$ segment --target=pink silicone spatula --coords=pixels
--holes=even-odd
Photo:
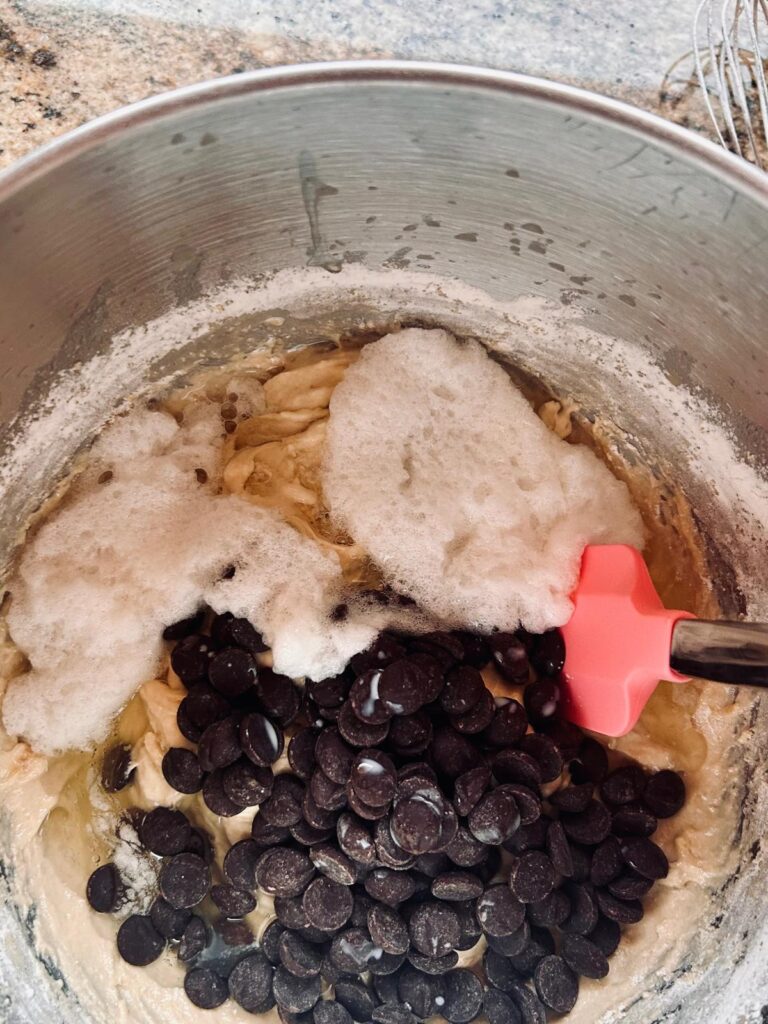
[[[573,597],[575,608],[570,620],[561,630],[565,643],[563,711],[567,719],[583,727],[613,737],[623,736],[633,728],[660,679],[686,683],[692,675],[712,681],[768,687],[768,624],[701,621],[686,611],[664,609],[639,550],[625,545],[588,546],[583,555],[580,580]]]

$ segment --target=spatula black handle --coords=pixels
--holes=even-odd
[[[768,624],[681,619],[674,625],[670,662],[672,668],[683,675],[696,676],[707,680],[768,688]]]

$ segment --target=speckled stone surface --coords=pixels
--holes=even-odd
[[[703,131],[707,129],[690,82],[690,31],[696,0],[648,0],[623,6],[603,0],[353,0],[57,0],[0,0],[0,167],[83,122],[122,105],[180,85],[253,68],[303,61],[372,57],[392,57],[474,63],[543,76],[580,85],[633,102]]]

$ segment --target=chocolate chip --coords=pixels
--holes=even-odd
[[[504,787],[513,795],[519,811],[522,826],[530,826],[540,818],[542,809],[541,799],[536,791],[524,785],[513,783]]]
[[[176,721],[179,730],[182,736],[194,743],[198,742],[203,730],[194,724],[189,715],[189,697],[185,697],[180,703],[177,710]],[[227,711],[231,710],[228,706]]]
[[[396,753],[402,756],[414,757],[424,752],[431,742],[433,735],[433,727],[430,717],[426,711],[420,710],[413,714],[394,717],[389,727],[388,742],[390,748]]]
[[[106,753],[102,762],[101,777],[102,787],[109,793],[120,792],[130,784],[135,774],[135,766],[132,762],[132,753],[131,748],[125,745],[119,744],[110,748]]]
[[[359,863],[369,865],[373,863],[376,854],[374,842],[371,833],[364,823],[354,815],[348,812],[341,814],[337,823],[337,838],[342,851],[353,860]]]
[[[385,868],[377,868],[368,875],[364,882],[365,890],[373,899],[393,907],[411,898],[416,890],[416,883],[408,873]]]
[[[191,827],[185,815],[180,811],[165,807],[158,807],[144,815],[138,830],[139,838],[142,844],[147,850],[160,856],[171,856],[185,851],[191,836]]]
[[[591,800],[586,809],[578,814],[564,814],[561,819],[566,833],[570,838],[585,845],[592,846],[599,844],[610,833],[611,825],[611,815],[605,806],[595,800]]]
[[[216,1008],[224,1003],[228,997],[228,990],[227,983],[212,967],[196,967],[187,972],[184,979],[184,991],[190,1001],[199,1008],[208,1010]]]
[[[543,899],[552,892],[555,884],[555,871],[551,860],[544,852],[532,850],[527,852],[522,855],[513,869],[510,876],[510,885],[513,893],[517,899],[524,903],[532,903]]]
[[[271,825],[258,813],[252,821],[251,836],[256,843],[262,847],[273,847],[285,843],[289,836],[289,831],[285,828]]]
[[[524,906],[516,899],[506,884],[496,884],[489,887],[477,901],[476,908],[477,919],[484,933],[491,936],[504,937],[517,931],[522,924],[525,916]]]
[[[571,877],[573,873],[573,860],[571,848],[568,842],[561,822],[555,821],[548,827],[546,843],[547,851],[555,869],[558,873],[567,877]]]
[[[437,784],[438,781],[436,772],[430,765],[423,761],[407,764],[401,767],[398,772],[398,784],[405,783],[407,779],[418,778],[429,784]]]
[[[590,737],[585,737],[578,754],[570,763],[570,769],[572,780],[577,784],[588,782],[598,784],[605,778],[608,772],[608,758],[605,750],[600,743]]]
[[[511,963],[520,974],[525,977],[531,977],[538,963],[547,956],[555,953],[555,944],[553,936],[549,930],[535,927],[531,927],[528,941],[521,952],[510,956]],[[513,998],[521,1005],[521,988],[530,991],[519,983],[512,991]]]
[[[610,957],[618,947],[621,939],[621,932],[620,925],[615,921],[601,915],[595,928],[590,932],[589,937],[590,941],[596,945],[603,953],[606,957]]]
[[[249,760],[244,757],[225,769],[221,777],[223,791],[230,800],[242,808],[260,805],[271,796],[274,783],[274,775],[270,769],[256,766]]]
[[[493,757],[492,764],[493,774],[500,783],[515,783],[527,786],[536,791],[542,782],[540,766],[533,756],[519,749],[506,749],[499,752]]]
[[[604,886],[619,876],[622,870],[624,862],[621,855],[620,844],[613,836],[609,836],[595,848],[590,869],[590,880],[594,886]]]
[[[483,882],[474,874],[467,871],[449,871],[438,876],[432,882],[431,889],[432,895],[438,899],[452,901],[466,901],[478,898],[483,892]]]
[[[517,635],[512,633],[495,633],[488,636],[488,642],[491,649],[493,663],[504,678],[516,682],[527,680],[529,673],[529,664],[528,653],[523,643]]]
[[[426,974],[437,976],[446,974],[454,969],[458,962],[458,955],[454,950],[440,957],[436,957],[426,956],[411,948],[406,958],[410,964],[418,970]]]
[[[536,638],[531,655],[531,662],[537,671],[546,676],[556,676],[562,671],[565,661],[566,652],[564,639],[559,629],[552,629]]]
[[[228,980],[229,995],[241,1008],[250,1013],[265,1013],[274,1006],[272,987],[273,972],[270,962],[262,952],[255,952],[240,960],[231,971]]]
[[[668,859],[660,847],[647,838],[631,838],[622,840],[621,845],[621,853],[624,860],[627,864],[644,877],[653,880],[661,879],[667,876],[669,869]]]
[[[314,1024],[352,1024],[352,1018],[347,1009],[332,999],[319,1001],[315,1006],[313,1012],[314,1020]],[[374,1016],[373,1019],[378,1021],[380,1019]],[[380,1024],[388,1024],[388,1022],[380,1022]]]
[[[253,931],[245,921],[240,919],[230,919],[220,915],[213,922],[214,930],[226,946],[239,947],[250,946],[254,941]]]
[[[171,666],[173,670],[187,688],[205,679],[213,652],[210,638],[197,635],[193,635],[184,638],[176,645],[171,654]]]
[[[537,995],[521,981],[514,986],[510,994],[517,1007],[520,1014],[521,1024],[546,1024],[546,1011],[544,1006]]]
[[[279,950],[279,945],[280,939],[285,929],[278,921],[274,920],[266,927],[261,937],[260,944],[261,950],[271,964],[276,965],[280,963]]]
[[[382,671],[378,689],[380,698],[391,715],[403,715],[412,714],[432,699],[432,689],[427,674],[416,659],[402,658],[393,662]]]
[[[163,641],[178,641],[198,632],[202,626],[205,616],[205,610],[201,609],[195,615],[177,621],[165,627],[162,634]]]
[[[440,705],[446,713],[453,716],[462,715],[474,708],[486,690],[485,684],[482,676],[478,670],[466,665],[460,665],[449,672],[446,677],[445,683],[439,698]]]
[[[483,965],[487,980],[493,987],[502,991],[508,992],[519,979],[519,975],[510,962],[508,958],[489,947],[485,952],[483,958]]]
[[[467,1024],[475,1019],[482,1009],[483,1001],[483,990],[480,981],[469,969],[459,969],[449,972],[444,979],[444,1002],[440,1009],[443,1017],[452,1024]]]
[[[389,733],[391,725],[389,719],[380,724],[372,724],[364,722],[356,715],[351,702],[347,700],[339,710],[337,721],[337,727],[342,738],[348,743],[356,747],[372,747],[383,742]]]
[[[332,963],[341,971],[347,974],[358,974],[370,968],[371,964],[378,960],[382,957],[382,949],[372,942],[366,931],[360,928],[350,928],[336,934],[332,941],[329,956]]]
[[[591,862],[591,853],[592,851],[575,843],[571,843],[570,846],[573,865],[573,871],[569,877],[572,881],[580,883],[588,881],[590,876]]]
[[[362,1022],[371,1020],[375,1004],[373,993],[361,980],[344,978],[334,985],[334,994],[337,1001],[346,1008],[354,1020]]]
[[[608,883],[607,888],[612,895],[625,900],[640,899],[648,893],[654,884],[653,880],[646,878],[634,871],[630,870],[623,873]]]
[[[520,749],[534,758],[540,768],[541,780],[544,784],[558,779],[563,770],[564,764],[562,756],[554,741],[545,735],[536,733],[530,733],[522,738],[520,742]]]
[[[231,645],[242,648],[252,654],[262,653],[268,649],[261,635],[250,622],[247,618],[233,617],[229,612],[223,615],[217,616],[213,623],[211,630],[212,635],[221,646],[227,646]]]
[[[164,756],[161,765],[163,776],[170,786],[178,792],[186,794],[192,794],[197,792],[202,788],[203,774],[198,757],[194,752],[185,748],[175,747],[168,750]]]
[[[211,838],[208,833],[201,829],[193,827],[190,840],[184,852],[193,853],[201,858],[210,866],[214,860],[214,853]]]
[[[526,687],[524,694],[524,705],[529,722],[536,728],[544,728],[557,712],[561,696],[561,688],[555,680],[545,678],[533,683]]]
[[[282,846],[276,846],[264,852],[257,863],[256,874],[257,883],[267,894],[275,896],[295,896],[303,893],[314,874],[314,865],[305,853]]]
[[[475,909],[475,901],[465,903],[459,902],[452,905],[458,917],[461,931],[460,939],[455,948],[460,951],[465,951],[472,948],[478,942],[482,935],[482,931],[477,920]]]
[[[467,819],[469,830],[478,841],[491,845],[500,845],[514,834],[521,822],[520,815],[514,796],[507,787],[502,785],[490,792],[485,794],[471,812]]]
[[[563,923],[571,913],[571,906],[569,898],[562,889],[556,889],[541,900],[529,903],[527,907],[527,914],[531,923],[539,927],[555,927]]]
[[[579,785],[571,785],[558,790],[549,797],[551,804],[558,809],[566,813],[579,813],[585,811],[593,795],[594,787],[590,781]]]
[[[329,843],[322,843],[311,847],[310,852],[310,859],[318,871],[335,882],[346,886],[353,885],[356,879],[356,866],[354,862],[334,846]]]
[[[453,807],[436,786],[424,783],[414,778],[415,786],[407,786],[405,782],[401,782],[400,789],[394,803],[390,823],[392,837],[399,846],[410,854],[418,855],[445,849],[457,833],[458,821]]]
[[[306,781],[310,780],[315,769],[315,745],[319,734],[317,730],[305,727],[295,734],[288,743],[287,754],[289,763],[293,771],[297,776]]]
[[[442,998],[444,1003],[442,979],[438,976],[431,976],[419,971],[411,966],[406,966],[401,972],[398,983],[398,990],[401,1001],[412,1007],[413,1012],[421,1019],[426,1019],[440,1013],[441,1005],[438,1000]]]
[[[610,772],[601,785],[601,795],[606,802],[615,806],[625,805],[639,800],[645,786],[645,777],[641,768],[636,765],[628,765]]]
[[[454,779],[481,764],[481,757],[479,751],[469,739],[450,727],[442,727],[436,730],[429,751],[436,770],[440,776],[449,779]]]
[[[423,634],[412,638],[409,644],[409,650],[416,652],[425,652],[434,656],[448,669],[458,662],[463,661],[465,657],[464,645],[456,634],[443,631],[436,631],[428,634]]]
[[[561,931],[585,935],[591,932],[598,920],[598,905],[595,892],[592,886],[587,883],[569,883],[565,889],[571,904],[570,914],[561,924]]]
[[[244,839],[234,844],[228,851],[224,858],[223,865],[224,874],[231,884],[240,889],[250,890],[256,887],[256,864],[263,851],[252,839]]]
[[[332,781],[338,785],[345,785],[349,779],[355,756],[354,752],[343,740],[336,729],[326,729],[321,732],[316,743],[315,754],[318,765],[325,775]]]
[[[382,668],[405,654],[405,647],[395,638],[386,634],[381,634],[368,649],[350,658],[349,668],[355,673],[359,675],[370,669],[377,668]]]
[[[630,805],[620,809],[613,814],[612,825],[612,831],[616,836],[625,837],[648,837],[652,835],[658,826],[658,821],[654,815],[638,806]]]
[[[214,688],[228,698],[237,697],[249,691],[256,683],[258,672],[258,665],[253,655],[234,646],[221,651],[213,657],[208,668],[208,680]]]
[[[559,1013],[568,1013],[574,1006],[578,997],[579,984],[578,977],[571,969],[561,956],[551,955],[543,959],[537,966],[534,973],[534,982],[539,996],[544,1004]]]
[[[463,816],[467,816],[476,805],[490,784],[491,770],[484,765],[466,772],[455,780],[454,795],[454,804],[458,813]]]
[[[165,947],[165,940],[155,929],[148,916],[133,914],[122,923],[117,934],[117,945],[118,951],[123,960],[132,965],[140,967],[146,966],[158,959]]]
[[[388,820],[384,818],[376,822],[374,835],[377,857],[384,866],[405,871],[415,865],[417,859],[397,845],[392,836]]]
[[[363,724],[371,726],[381,726],[387,724],[394,713],[393,709],[388,705],[381,695],[381,685],[384,669],[380,668],[374,668],[366,671],[355,680],[349,692],[349,703],[354,714]]]
[[[221,884],[212,886],[210,894],[215,906],[228,918],[238,918],[252,912],[256,906],[256,900],[251,892],[226,884]]]
[[[357,754],[352,765],[350,777],[347,785],[353,789],[356,796],[369,806],[377,806],[388,805],[394,797],[397,784],[397,771],[392,761],[386,754],[374,749],[364,749]]]
[[[681,809],[685,802],[686,794],[684,782],[676,772],[669,770],[663,770],[653,774],[647,782],[642,795],[643,801],[650,812],[658,818],[667,818],[673,816]]]
[[[281,675],[268,668],[260,668],[255,686],[256,695],[263,712],[283,728],[292,722],[299,714],[301,703],[300,693],[293,681],[287,676]]]
[[[280,962],[292,974],[300,978],[311,978],[320,975],[323,956],[320,948],[295,932],[285,931],[281,937],[279,945]]]
[[[408,930],[406,923],[395,909],[381,904],[373,904],[368,912],[367,917],[367,926],[373,941],[386,952],[396,955],[406,953],[409,948],[410,942]]]
[[[340,810],[347,805],[347,792],[345,786],[331,781],[320,768],[317,768],[310,781],[309,791],[315,804],[322,810],[331,812]]]
[[[282,756],[284,740],[282,731],[276,728],[269,719],[258,713],[249,713],[243,717],[240,728],[240,741],[243,751],[250,760],[259,767],[269,767]]]
[[[561,948],[561,955],[571,969],[581,976],[598,980],[604,978],[608,973],[609,967],[606,955],[595,943],[588,938],[577,934],[567,934],[562,937]]]
[[[484,690],[478,702],[469,710],[463,714],[452,716],[451,723],[458,732],[465,735],[475,735],[480,733],[490,725],[496,710],[496,704],[492,692]]]
[[[530,941],[530,928],[529,923],[526,919],[516,931],[505,936],[497,936],[485,935],[487,943],[489,948],[505,957],[511,957],[522,953],[528,948]]]
[[[522,824],[512,837],[503,844],[504,848],[513,853],[519,854],[531,849],[541,849],[545,848],[550,819],[541,816],[530,824],[526,825]]]
[[[583,743],[583,734],[577,726],[559,717],[556,716],[543,722],[539,726],[557,745],[565,761],[569,762],[576,758]]]
[[[302,817],[302,805],[305,793],[305,787],[303,782],[295,776],[286,773],[275,776],[272,792],[268,800],[261,805],[260,814],[269,824],[279,827],[289,827],[299,822]]]
[[[515,700],[510,700],[498,707],[490,724],[483,734],[484,741],[490,748],[506,748],[516,745],[526,733],[528,723],[525,712],[521,704]]]
[[[371,1020],[377,1024],[418,1024],[419,1019],[414,1015],[406,1004],[400,1003],[391,1003],[382,1005],[375,1007],[372,1013]]]
[[[444,675],[445,667],[437,656],[437,649],[433,647],[431,653],[415,651],[409,655],[410,662],[421,675],[419,681],[421,706],[425,706],[437,700],[443,688],[445,679]]]
[[[188,963],[196,959],[207,947],[209,939],[208,931],[204,922],[199,916],[193,915],[187,924],[181,937],[177,953],[179,960],[183,963]]]
[[[204,772],[208,772],[231,765],[240,758],[242,752],[239,735],[240,727],[240,717],[235,715],[221,720],[211,725],[203,732],[199,742],[198,755],[200,766]]]
[[[353,895],[348,887],[327,877],[320,877],[311,882],[303,896],[302,905],[308,921],[311,925],[328,932],[338,931],[351,917],[353,906]]]
[[[603,889],[598,889],[596,893],[599,910],[604,916],[620,924],[633,924],[641,920],[643,916],[643,907],[639,900],[623,900],[614,896],[609,892]]]
[[[243,812],[243,807],[229,797],[224,787],[224,772],[228,769],[216,769],[206,776],[203,783],[203,799],[206,805],[215,815],[223,817],[233,817]]]
[[[523,1020],[517,1005],[507,993],[495,988],[485,990],[483,1001],[483,1009],[489,1024],[522,1024]]]
[[[204,899],[210,889],[211,881],[210,869],[203,859],[192,853],[183,853],[177,855],[163,866],[159,876],[159,888],[162,895],[174,909],[184,909],[194,907]]]
[[[162,897],[157,897],[150,908],[149,915],[153,926],[159,934],[166,939],[177,940],[181,938],[192,916],[188,909],[175,909]]]
[[[91,875],[88,880],[86,891],[87,900],[92,909],[100,913],[111,913],[116,909],[120,900],[122,887],[118,871],[114,864],[108,863],[96,869]]]

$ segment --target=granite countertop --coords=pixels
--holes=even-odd
[[[8,0],[0,6],[0,167],[6,166],[37,146],[98,115],[144,97],[199,80],[276,64],[329,59],[392,57],[474,63],[539,75],[581,85],[640,105],[703,131],[709,131],[691,78],[690,35],[696,0],[669,5],[668,0],[647,0],[623,7],[604,0],[447,0],[55,0]]]

